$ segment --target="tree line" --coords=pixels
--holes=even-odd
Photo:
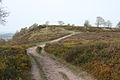
[[[99,16],[97,17],[96,18],[96,22],[95,23],[96,27],[107,27],[111,28],[112,26],[112,22],[110,20],[106,20],[103,18]],[[93,26],[91,25],[89,20],[85,20],[84,25],[86,27],[88,27]],[[58,21],[58,24],[62,26],[63,25],[65,24],[64,21]],[[50,23],[50,21],[46,21],[44,25],[49,25]],[[116,26],[116,27],[120,28],[120,21],[119,21]],[[74,24],[71,25],[74,26]],[[68,25],[70,25],[69,23]]]

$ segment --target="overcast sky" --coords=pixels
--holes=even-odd
[[[6,11],[7,9],[10,13],[10,15],[7,19],[8,23],[4,26],[0,25],[0,33],[4,32],[16,32],[16,30],[20,30],[20,28],[24,27],[28,27],[34,23],[43,24],[46,22],[44,21],[50,21],[50,24],[57,24],[57,21],[61,20],[65,22],[66,24],[68,23],[78,25],[83,25],[83,24],[85,20],[89,20],[92,25],[94,25],[97,16],[101,16],[102,17],[106,20],[111,20],[111,21],[113,24],[114,27],[120,19],[120,0],[3,0],[5,7],[6,5]]]

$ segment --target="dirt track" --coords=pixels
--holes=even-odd
[[[65,67],[61,64],[59,62],[55,61],[49,57],[45,51],[44,50],[44,46],[46,45],[39,45],[43,48],[41,54],[42,52],[43,56],[41,56],[37,53],[36,52],[36,48],[38,47],[32,47],[28,49],[27,48],[28,53],[32,54],[39,62],[41,65],[46,76],[48,80],[65,80],[61,74],[59,73],[62,73],[67,76],[68,79],[71,80],[88,80],[86,79],[82,79],[82,77],[74,75],[69,69]],[[33,78],[36,80],[42,80],[39,73],[39,70],[36,64],[33,59],[31,59],[32,63],[32,70]],[[55,42],[68,37],[72,36],[74,34],[70,35],[54,40],[50,42]],[[87,79],[90,80],[92,79]]]

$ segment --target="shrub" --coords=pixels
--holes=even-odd
[[[27,57],[26,50],[24,48],[18,47],[0,47],[0,76],[1,80],[30,80],[25,76],[27,76],[31,67],[31,63],[28,56]]]
[[[120,78],[120,42],[116,42],[116,41],[111,42],[97,41],[99,42],[95,42],[79,45],[70,47],[72,46],[69,45],[65,45],[61,43],[57,43],[46,45],[45,50],[49,53],[51,53],[58,57],[59,57],[74,65],[82,67],[83,69],[92,74],[99,80],[119,80]]]
[[[37,47],[36,50],[39,54],[41,53],[42,49],[42,47]]]

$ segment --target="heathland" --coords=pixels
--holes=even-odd
[[[0,80],[28,80],[32,79],[31,73],[30,71],[32,64],[31,59],[28,55],[26,49],[33,46],[37,46],[42,44],[46,44],[44,48],[48,55],[54,55],[55,58],[59,58],[67,63],[76,67],[76,71],[80,69],[84,71],[93,76],[98,80],[119,80],[120,78],[120,29],[118,28],[97,27],[85,26],[80,26],[60,25],[38,25],[34,24],[28,28],[23,28],[18,32],[14,34],[12,39],[6,40],[8,41],[1,39],[0,42],[0,69]],[[72,35],[69,37],[67,37],[57,41],[51,43],[51,41],[65,36],[67,35]],[[40,49],[39,47],[37,52],[41,52],[41,47]],[[35,56],[31,56],[37,61],[35,62],[39,62],[35,58]],[[61,73],[64,75],[66,74]]]

